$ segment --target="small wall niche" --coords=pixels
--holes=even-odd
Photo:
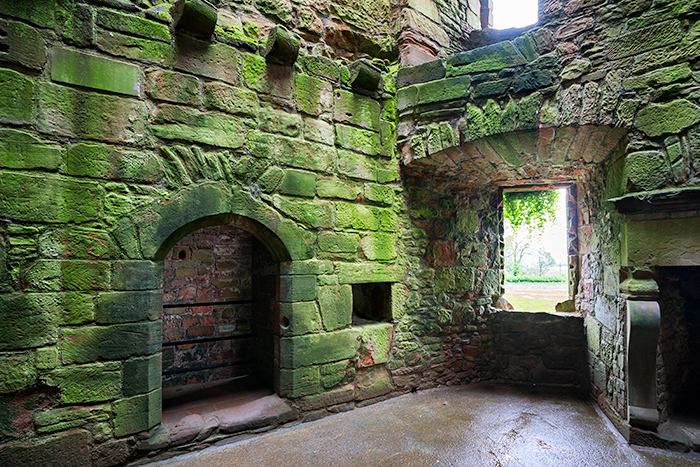
[[[391,283],[362,283],[362,284],[352,284],[353,305],[352,320],[352,325],[359,325],[380,322],[390,322],[392,318],[391,307]]]

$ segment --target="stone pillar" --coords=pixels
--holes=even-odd
[[[648,268],[630,268],[626,270],[628,277],[620,286],[622,297],[626,299],[627,321],[627,371],[628,417],[630,425],[642,428],[656,428],[659,423],[656,384],[657,375],[656,360],[660,331],[660,308],[657,299],[659,291],[658,285],[652,277],[652,271]]]

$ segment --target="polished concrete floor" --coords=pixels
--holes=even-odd
[[[687,466],[700,467],[700,456],[631,448],[611,425],[589,402],[562,395],[542,395],[526,389],[484,385],[472,385],[437,389],[410,394],[345,413],[224,444],[149,465],[174,467],[321,466],[353,467],[364,466],[408,467],[439,466],[609,466]]]

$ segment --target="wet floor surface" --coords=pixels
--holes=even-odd
[[[269,466],[349,466],[415,467],[432,466],[653,466],[657,467],[686,466],[700,467],[700,459],[673,453],[642,451],[631,448],[589,402],[567,396],[530,394],[524,389],[494,386],[473,385],[435,389],[407,395],[314,422],[299,425],[150,465],[150,467]]]

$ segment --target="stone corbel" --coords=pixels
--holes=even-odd
[[[349,75],[349,81],[354,90],[369,94],[374,93],[378,88],[381,81],[381,71],[369,61],[364,59],[360,59],[348,65]]]
[[[300,37],[281,26],[275,26],[270,30],[264,47],[260,50],[260,54],[266,59],[266,62],[279,65],[290,66],[294,64],[298,56],[301,42]]]
[[[195,36],[209,39],[214,32],[217,23],[218,13],[218,9],[209,2],[204,0],[178,0],[169,11],[173,19],[173,29],[180,31],[185,31]]]
[[[627,321],[627,375],[628,413],[630,425],[637,427],[649,429],[655,429],[659,423],[656,382],[657,377],[656,360],[660,331],[660,308],[657,299],[659,291],[658,284],[654,281],[651,270],[646,268],[627,269],[628,277],[620,286],[622,297],[626,299]]]

